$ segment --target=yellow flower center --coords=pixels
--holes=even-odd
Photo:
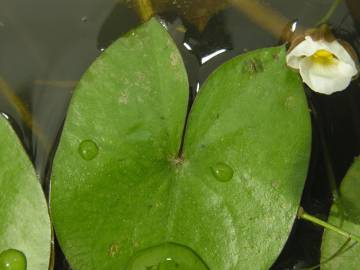
[[[310,57],[313,62],[317,64],[325,65],[329,65],[334,64],[336,59],[337,59],[335,55],[328,51],[323,49],[317,51]]]

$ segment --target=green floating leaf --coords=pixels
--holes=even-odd
[[[51,250],[51,232],[50,221],[46,201],[40,185],[32,165],[20,142],[11,127],[3,117],[0,117],[0,224],[0,270],[2,263],[6,262],[13,261],[14,267],[23,265],[23,260],[19,254],[13,250],[15,249],[21,252],[25,255],[27,263],[27,270],[48,270]],[[22,269],[20,268],[8,268],[11,269]]]
[[[14,249],[9,249],[2,251],[0,254],[0,269],[3,270],[26,270],[27,266],[27,261],[26,257],[24,253],[18,250]]]
[[[342,214],[335,203],[331,208],[328,220],[329,223],[339,226],[344,230],[349,232],[352,234],[360,236],[360,222],[359,224],[360,208],[360,159],[357,158],[347,173],[341,184],[340,189],[342,207],[345,213],[344,221]],[[329,270],[334,269],[358,270],[360,267],[360,247],[359,243],[355,244],[352,241],[345,250],[335,257],[322,265],[321,269]],[[321,253],[321,260],[324,261],[331,256],[343,245],[346,240],[344,237],[332,231],[326,230],[324,232]]]
[[[54,163],[52,178],[51,206],[56,232],[62,248],[74,269],[188,269],[198,270],[208,268],[213,270],[246,269],[268,269],[281,251],[291,229],[297,210],[307,171],[310,146],[310,123],[306,101],[301,82],[296,74],[286,67],[284,47],[265,49],[234,58],[215,71],[201,89],[189,116],[183,150],[179,153],[188,103],[188,87],[186,71],[177,48],[164,28],[154,19],[118,40],[100,56],[85,74],[76,90],[71,103]]]

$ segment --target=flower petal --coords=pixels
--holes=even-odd
[[[353,72],[353,67],[346,63],[342,62],[338,60],[332,65],[323,65],[312,62],[310,58],[307,57],[302,59],[300,63],[300,74],[303,80],[313,91],[329,95],[335,92],[341,91],[347,88],[351,81]]]
[[[286,59],[288,67],[289,66],[296,69],[299,69],[301,60],[304,57],[313,55],[317,50],[323,49],[322,44],[319,43],[312,40],[311,36],[306,36],[304,40],[301,42],[288,53]]]
[[[356,72],[351,76],[355,76],[357,73],[356,65],[354,60],[345,48],[336,40],[335,40],[331,42],[327,42],[323,40],[319,41],[319,42],[321,46],[333,54],[341,61],[346,63],[350,65],[354,68],[354,72]]]

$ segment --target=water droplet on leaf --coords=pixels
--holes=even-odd
[[[181,269],[177,263],[171,258],[166,258],[166,259],[159,263],[157,269],[160,270],[174,270]]]
[[[208,270],[208,268],[203,261],[194,251],[189,248],[185,246],[179,245],[172,243],[166,243],[145,249],[136,253],[130,262],[128,270],[144,269],[159,270],[187,270],[191,269],[202,270]]]
[[[27,263],[26,258],[26,256],[21,251],[14,249],[9,249],[0,253],[0,269],[3,270],[26,270]]]
[[[222,182],[226,182],[232,179],[234,172],[232,168],[228,165],[226,163],[220,162],[211,167],[213,174],[217,179],[218,180]]]
[[[80,143],[79,148],[78,150],[81,157],[85,160],[90,160],[94,159],[97,155],[99,150],[98,147],[94,141],[90,140],[85,140]]]

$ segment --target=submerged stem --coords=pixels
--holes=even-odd
[[[39,141],[44,148],[47,155],[51,149],[50,143],[49,145],[48,139],[43,132],[43,131],[36,121],[32,117],[31,113],[21,99],[16,95],[14,90],[10,87],[6,81],[0,78],[0,92],[9,102],[13,107],[15,111],[19,114],[22,120],[25,124],[31,131]]]
[[[324,131],[323,121],[322,117],[317,110],[315,105],[309,100],[310,105],[315,119],[318,124],[319,128],[318,129],[318,133],[323,154],[325,169],[327,177],[330,187],[333,198],[333,202],[337,205],[339,211],[340,217],[340,227],[343,222],[344,218],[344,212],[343,205],[336,181],[335,173],[333,169],[331,157],[326,138]]]
[[[332,4],[325,15],[321,18],[317,24],[319,27],[319,25],[327,23],[330,18],[336,10],[339,4],[340,4],[342,0],[334,0]]]
[[[275,36],[279,38],[283,35],[284,29],[291,21],[280,13],[269,7],[264,5],[258,0],[230,0],[229,2],[236,7],[246,16],[252,21]]]
[[[351,238],[348,238],[342,245],[334,254],[322,261],[317,265],[309,268],[301,269],[304,270],[313,270],[317,269],[322,265],[332,260],[338,256],[342,254],[348,250],[349,249],[346,249],[351,240]],[[353,246],[352,244],[351,248]]]
[[[149,20],[154,14],[155,13],[154,10],[151,0],[136,0],[135,2],[136,6],[136,10],[139,16],[143,22],[145,22]]]
[[[345,231],[338,227],[320,219],[305,212],[303,208],[301,207],[300,206],[298,213],[298,218],[301,219],[306,220],[320,226],[324,228],[332,231],[347,238],[355,241],[359,243],[360,243],[360,237],[357,236]]]
[[[333,170],[332,163],[328,147],[326,141],[324,132],[322,128],[322,126],[320,126],[320,139],[322,147],[325,164],[326,171],[328,178],[333,198],[333,201],[337,206],[339,210],[340,216],[340,220],[341,224],[343,223],[344,219],[344,211],[342,202],[339,190],[337,186],[335,175]]]

